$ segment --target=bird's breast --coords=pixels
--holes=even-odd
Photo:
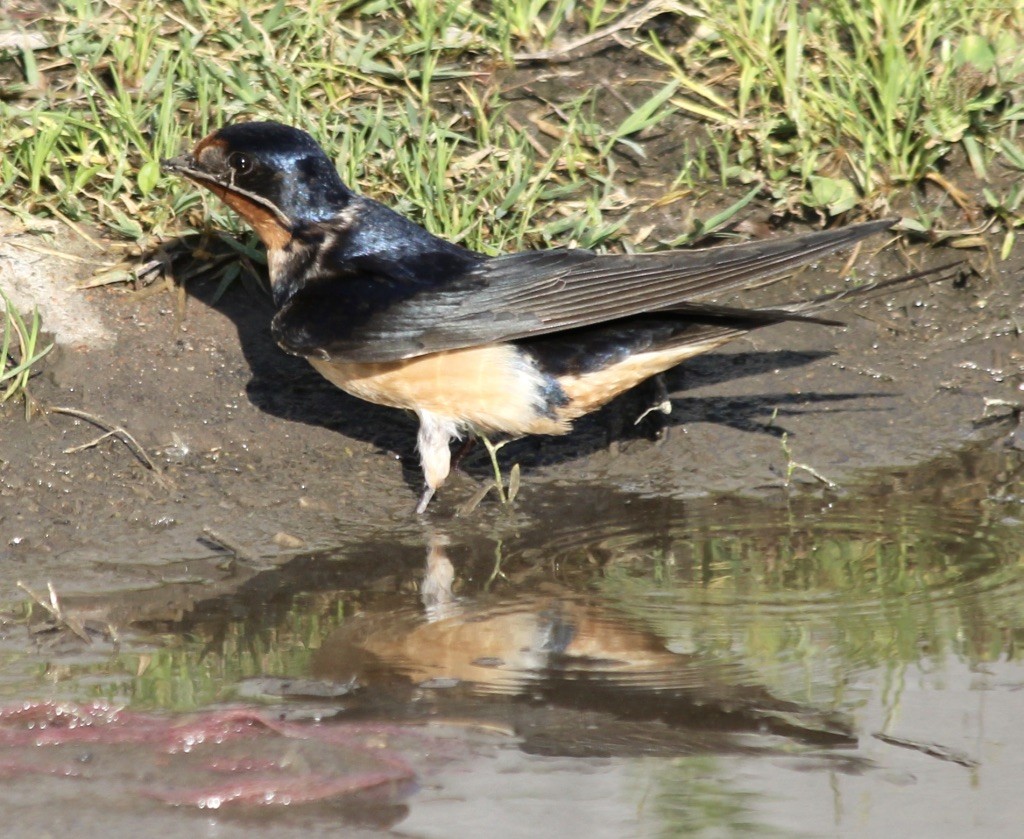
[[[495,432],[518,436],[526,434],[560,434],[569,431],[569,422],[556,417],[551,404],[565,398],[552,392],[553,382],[539,371],[531,358],[512,344],[498,344],[443,352],[390,362],[364,363],[309,358],[310,363],[329,381],[352,395],[377,404],[417,411],[428,411],[483,432]]]

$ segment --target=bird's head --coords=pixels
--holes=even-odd
[[[283,247],[298,227],[306,223],[324,221],[335,216],[345,208],[353,194],[342,182],[334,166],[312,136],[305,132],[276,122],[251,122],[230,125],[215,131],[200,142],[191,153],[163,161],[163,169],[182,175],[205,187],[223,200],[251,224],[268,248]]]

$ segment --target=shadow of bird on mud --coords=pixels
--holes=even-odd
[[[699,356],[664,374],[667,392],[671,397],[671,413],[648,410],[664,399],[647,382],[595,413],[577,420],[572,433],[564,437],[532,437],[512,443],[506,451],[508,457],[526,469],[539,465],[555,465],[585,457],[621,441],[661,438],[668,428],[702,422],[718,424],[751,433],[781,437],[785,432],[784,417],[816,410],[819,405],[853,401],[878,394],[867,392],[776,392],[747,396],[679,396],[696,383],[702,388],[760,374],[800,368],[834,354],[821,350],[781,350],[754,350]],[[229,318],[237,329],[241,350],[252,374],[246,386],[246,396],[259,409],[282,419],[328,428],[402,458],[405,480],[417,490],[422,481],[415,449],[417,422],[414,416],[349,396],[323,379],[304,359],[287,355],[274,342],[269,331],[274,309],[265,288],[265,278],[242,274],[244,281],[232,282],[222,294],[218,283],[208,280],[190,280],[185,287],[189,295]],[[491,468],[485,456],[469,458],[462,466],[475,478],[489,474]],[[180,272],[189,269],[188,240],[181,240],[176,265]],[[635,421],[647,412],[644,422]]]

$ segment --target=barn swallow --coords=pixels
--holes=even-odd
[[[343,183],[330,159],[309,133],[271,121],[228,125],[204,138],[191,153],[164,162],[164,169],[183,175],[214,193],[253,226],[266,248],[275,313],[271,335],[286,352],[304,357],[327,379],[350,394],[377,404],[414,411],[419,416],[418,449],[426,485],[416,511],[422,513],[451,470],[450,443],[466,432],[510,436],[568,433],[575,421],[643,381],[752,330],[789,320],[842,325],[813,314],[825,297],[772,309],[750,309],[709,302],[708,298],[763,283],[892,226],[892,219],[785,238],[696,250],[604,255],[581,249],[553,249],[487,256],[444,240]]]

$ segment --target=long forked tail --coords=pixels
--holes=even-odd
[[[929,285],[959,276],[963,269],[964,261],[955,261],[938,266],[822,295],[809,299],[796,301],[769,308],[750,309],[709,303],[695,303],[672,307],[672,313],[703,319],[730,322],[748,329],[789,321],[807,322],[832,326],[844,326],[845,322],[816,314],[829,309],[841,301],[861,301],[877,296],[880,292],[900,286],[914,287],[921,285]]]
[[[842,301],[862,301],[878,296],[878,292],[901,286],[912,287],[932,285],[939,282],[960,277],[965,264],[964,259],[894,277],[881,280],[855,287],[821,295],[805,301],[796,301],[777,307],[781,310],[797,314],[811,313],[822,310]]]

